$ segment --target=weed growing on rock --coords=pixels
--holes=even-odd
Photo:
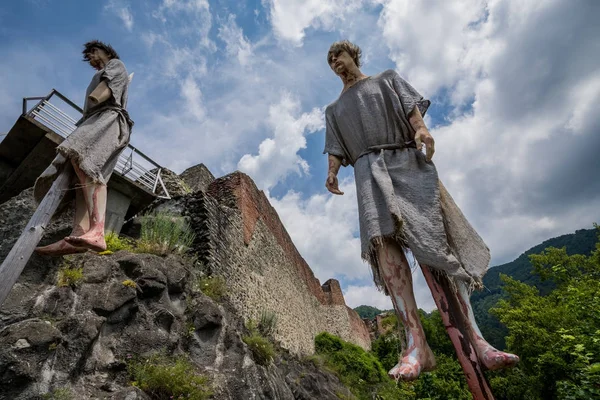
[[[132,280],[128,279],[122,282],[122,283],[124,286],[131,287],[135,289],[137,288],[137,284]]]
[[[269,365],[272,361],[275,354],[275,351],[272,343],[266,338],[256,331],[254,331],[247,335],[242,338],[252,353],[254,359],[257,364],[265,366]]]
[[[208,378],[198,373],[194,365],[188,359],[181,357],[174,358],[161,355],[156,355],[146,359],[133,360],[128,363],[128,371],[133,380],[132,385],[138,387],[154,399],[158,400],[167,399],[179,399],[202,400],[206,399],[212,394],[210,388]]]
[[[185,253],[192,245],[195,236],[188,223],[183,217],[166,213],[159,212],[141,217],[141,236],[137,244],[137,252],[154,254],[163,256],[170,253],[181,254]]]
[[[74,288],[80,284],[83,278],[83,267],[74,268],[70,265],[70,261],[67,261],[59,271],[58,276],[57,286],[62,287],[70,287]]]
[[[51,392],[45,394],[41,397],[45,400],[73,400],[75,399],[70,389],[66,388],[58,388],[60,389],[56,389]]]
[[[111,231],[105,235],[105,239],[107,247],[106,251],[99,253],[100,255],[111,254],[118,251],[123,250],[129,251],[133,252],[135,245],[132,239],[121,237],[117,234]]]
[[[216,301],[220,300],[227,294],[227,289],[225,279],[221,276],[215,275],[210,276],[206,276],[199,278],[196,284],[197,289],[207,296]]]
[[[245,336],[242,338],[249,348],[253,355],[255,362],[260,365],[266,366],[271,363],[275,354],[275,350],[272,341],[271,342],[272,335],[275,331],[277,319],[275,314],[272,312],[263,311],[258,322],[250,318],[245,325],[250,334]]]
[[[277,320],[277,316],[274,312],[270,311],[262,310],[258,324],[258,330],[263,336],[268,337],[272,337],[276,330]]]

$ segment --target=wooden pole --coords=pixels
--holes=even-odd
[[[490,387],[484,375],[482,366],[479,361],[475,350],[472,344],[472,338],[468,326],[468,318],[462,310],[456,293],[452,288],[449,280],[445,275],[432,273],[431,269],[425,265],[421,265],[424,277],[427,283],[430,288],[444,324],[452,342],[474,400],[493,400],[494,398]]]
[[[19,238],[12,248],[0,267],[0,306],[2,305],[9,293],[21,274],[24,268],[41,239],[44,233],[46,228],[69,187],[70,182],[73,174],[73,168],[70,163],[66,163],[62,171],[55,180],[47,193],[33,215]]]

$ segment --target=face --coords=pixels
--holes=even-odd
[[[107,61],[108,57],[104,51],[104,50],[97,48],[92,48],[87,54],[87,55],[89,59],[89,64],[94,68],[98,70],[102,69],[104,65]]]
[[[341,50],[336,51],[328,53],[328,61],[330,67],[337,76],[347,71],[356,66],[355,62],[348,52]]]

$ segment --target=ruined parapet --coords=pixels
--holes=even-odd
[[[366,326],[355,311],[346,306],[339,283],[335,280],[329,280],[322,286],[296,248],[276,212],[262,191],[258,190],[251,178],[239,171],[214,181],[209,185],[207,195],[219,204],[208,221],[196,220],[194,224],[204,223],[205,237],[199,243],[205,250],[209,269],[225,277],[228,284],[230,302],[247,318],[256,318],[264,311],[274,311],[278,316],[278,328],[275,336],[284,346],[294,353],[309,354],[314,351],[314,336],[323,331],[327,331],[366,349],[370,348],[370,337]],[[197,207],[209,205],[212,200],[205,199],[203,194],[194,195]]]
[[[196,192],[200,190],[205,191],[207,190],[210,183],[215,180],[215,178],[208,168],[202,163],[195,166],[191,167],[187,169],[182,173],[179,176],[187,185],[192,192]]]

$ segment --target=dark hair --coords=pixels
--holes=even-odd
[[[356,45],[347,40],[341,40],[343,41],[338,41],[332,44],[328,52],[327,59],[328,64],[332,63],[331,62],[332,55],[339,55],[342,51],[346,51],[353,59],[357,67],[361,66],[362,51],[359,46]]]
[[[109,59],[120,59],[117,53],[111,45],[102,42],[97,40],[93,40],[84,44],[84,50],[82,51],[83,57],[83,62],[89,62],[90,60],[88,54],[94,49],[100,49],[104,51],[108,55]]]

